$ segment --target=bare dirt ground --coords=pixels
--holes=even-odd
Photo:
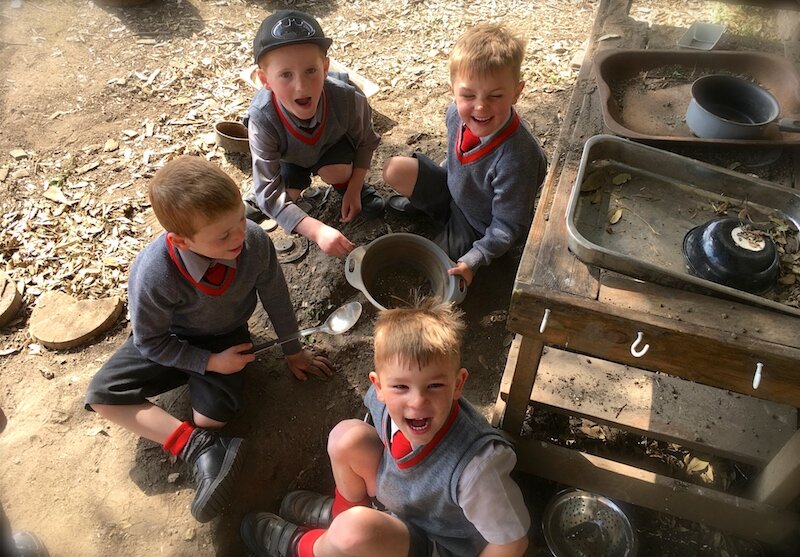
[[[386,157],[419,150],[435,158],[444,156],[444,109],[449,102],[446,57],[461,31],[482,20],[502,20],[529,39],[524,74],[527,84],[518,108],[550,152],[576,73],[569,62],[589,33],[597,0],[371,1],[156,0],[142,7],[122,9],[87,0],[3,0],[0,6],[0,215],[0,262],[24,292],[25,305],[18,319],[4,328],[0,351],[0,403],[10,421],[0,440],[0,497],[15,528],[35,530],[55,556],[243,555],[237,527],[245,511],[274,508],[289,488],[331,489],[330,471],[324,449],[329,429],[342,418],[358,416],[371,364],[371,331],[375,310],[345,281],[341,260],[328,258],[313,246],[305,257],[284,266],[301,326],[315,325],[337,306],[352,299],[364,302],[365,312],[357,326],[345,336],[309,338],[335,362],[338,372],[332,380],[300,383],[291,378],[276,349],[248,367],[245,412],[228,426],[229,433],[247,438],[249,455],[237,499],[226,514],[206,525],[195,522],[187,509],[193,493],[189,469],[154,446],[82,409],[87,381],[130,332],[125,318],[109,333],[76,350],[50,351],[31,341],[26,328],[39,294],[55,288],[85,299],[125,294],[126,269],[138,250],[157,233],[144,196],[148,177],[169,158],[182,153],[202,155],[224,167],[246,190],[250,184],[250,156],[226,153],[213,143],[213,123],[241,118],[255,90],[239,76],[251,63],[251,41],[258,24],[270,11],[288,6],[314,13],[334,42],[330,55],[382,87],[372,99],[376,127],[383,138],[367,179],[386,195],[379,171]],[[511,256],[479,274],[463,306],[469,323],[464,365],[471,371],[466,396],[490,414],[511,339],[504,322],[517,260]],[[655,21],[668,19],[678,26],[711,16],[710,7],[698,1],[678,2],[637,2],[632,14]],[[344,232],[359,245],[391,231],[430,232],[430,224],[387,215],[385,219],[355,221]],[[190,415],[184,390],[162,396],[158,402],[180,416]],[[547,487],[524,478],[536,524]],[[331,199],[312,210],[334,224],[339,206]],[[251,321],[254,336],[269,337],[264,316],[258,312]],[[534,554],[546,554],[540,534],[534,531]]]

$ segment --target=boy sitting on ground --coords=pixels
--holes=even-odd
[[[520,557],[527,548],[530,519],[519,488],[509,475],[517,461],[512,446],[461,396],[468,372],[460,366],[460,350],[463,322],[452,306],[428,302],[416,308],[382,310],[376,323],[374,339],[375,371],[368,376],[373,385],[364,399],[376,426],[357,420],[342,421],[331,431],[328,447],[336,488],[334,499],[306,491],[290,492],[281,503],[280,514],[252,513],[244,517],[240,531],[248,550],[260,557],[429,557],[435,547],[440,557]],[[389,512],[372,509],[370,497],[375,497]]]
[[[272,243],[261,227],[245,219],[241,195],[235,182],[217,166],[199,157],[182,156],[169,162],[154,175],[149,187],[149,198],[157,219],[166,231],[143,249],[131,266],[128,288],[128,298],[132,334],[92,378],[86,397],[86,408],[143,437],[161,444],[167,451],[194,466],[196,493],[190,509],[197,521],[206,522],[218,514],[232,497],[235,478],[242,465],[243,439],[217,436],[212,430],[221,428],[239,411],[243,382],[242,368],[254,360],[247,323],[260,299],[279,338],[299,331],[288,289]],[[303,381],[308,373],[321,376],[332,374],[328,360],[302,349],[298,340],[281,345],[291,372]],[[146,399],[188,383],[193,415],[193,422],[182,421]]]
[[[375,216],[383,213],[384,201],[364,180],[380,138],[373,129],[371,108],[362,92],[348,83],[327,76],[329,65],[327,52],[333,40],[325,37],[319,23],[309,15],[300,11],[282,10],[272,14],[262,22],[254,42],[254,54],[258,78],[264,87],[255,95],[247,114],[253,173],[253,194],[246,199],[248,218],[257,222],[269,215],[286,231],[298,233],[315,241],[327,255],[340,256],[350,252],[355,247],[341,232],[306,214],[296,203],[302,190],[310,186],[312,174],[316,174],[342,196],[341,223],[351,222],[362,210],[366,215]]]
[[[547,163],[543,149],[513,109],[525,84],[521,79],[521,65],[525,50],[525,42],[498,24],[479,24],[459,38],[450,57],[450,88],[455,100],[447,110],[448,151],[445,166],[441,167],[419,152],[410,157],[391,157],[383,168],[384,181],[407,199],[399,198],[399,208],[408,212],[418,210],[446,225],[435,241],[458,263],[448,273],[452,275],[461,275],[469,285],[477,270],[505,253],[516,243],[524,239],[530,226],[536,191],[543,181]]]

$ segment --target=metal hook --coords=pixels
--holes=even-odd
[[[545,309],[544,313],[539,329],[540,334],[544,332],[545,331],[551,310],[549,309]]]
[[[637,346],[642,342],[643,338],[643,333],[638,331],[636,340],[633,343],[630,348],[630,351],[633,356],[638,358],[645,355],[649,349],[649,344],[645,344],[641,349],[642,350],[637,350]]]
[[[752,385],[753,389],[758,389],[762,377],[763,363],[757,362]]]

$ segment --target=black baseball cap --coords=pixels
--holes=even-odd
[[[254,41],[254,55],[255,63],[258,64],[260,58],[267,52],[274,49],[292,44],[309,43],[317,44],[325,54],[332,43],[332,39],[326,38],[320,25],[315,18],[306,13],[293,10],[280,10],[273,13],[262,22],[259,28]]]

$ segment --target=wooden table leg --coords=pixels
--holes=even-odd
[[[755,480],[751,490],[751,497],[758,502],[769,504],[778,508],[785,508],[800,496],[800,430],[798,430],[766,466]]]
[[[505,412],[502,422],[502,428],[514,436],[520,435],[527,408],[529,404],[532,390],[544,346],[542,341],[522,336],[513,378],[510,385]]]

